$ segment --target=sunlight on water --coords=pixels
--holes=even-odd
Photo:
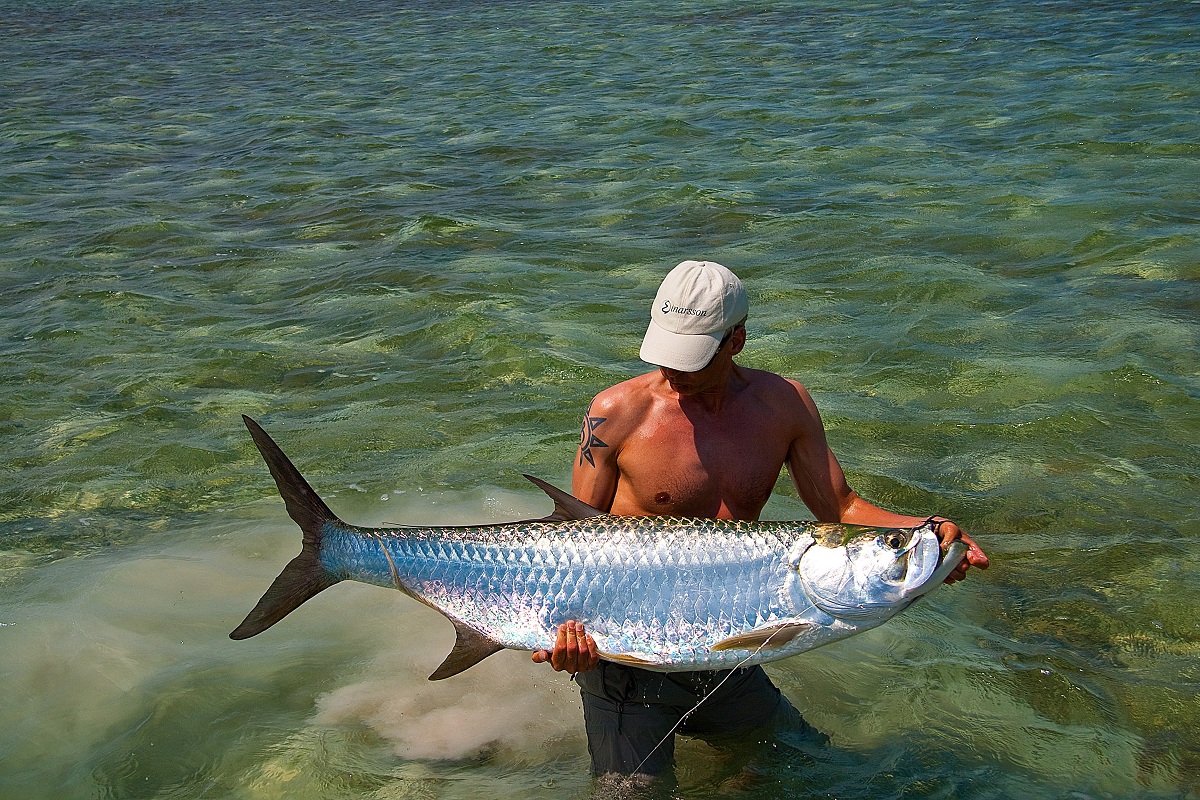
[[[684,257],[715,258],[746,279],[752,309],[743,363],[801,379],[812,391],[853,487],[878,504],[910,513],[945,513],[976,534],[995,564],[873,633],[771,666],[772,674],[831,743],[769,742],[744,775],[704,742],[681,742],[673,797],[721,797],[1193,798],[1200,789],[1200,564],[1199,560],[1200,242],[1200,92],[1196,2],[1140,6],[962,2],[954,6],[788,2],[445,3],[53,0],[6,4],[0,135],[0,346],[5,379],[0,384],[0,795],[18,797],[633,797],[639,787],[593,785],[574,686],[521,654],[500,654],[444,684],[425,681],[453,640],[445,620],[391,591],[339,585],[252,641],[226,638],[299,544],[239,415],[260,419],[335,509],[353,521],[428,523],[521,519],[548,511],[523,472],[566,485],[583,411],[598,389],[635,374],[648,301],[665,271]],[[772,519],[810,516],[785,476],[766,509]]]

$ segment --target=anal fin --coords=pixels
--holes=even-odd
[[[456,641],[451,651],[439,667],[429,676],[429,680],[440,680],[454,676],[477,664],[485,658],[503,649],[504,646],[483,635],[459,621],[452,619],[456,633]]]
[[[636,667],[657,666],[659,662],[626,653],[614,653],[600,652],[602,659]]]
[[[756,629],[746,633],[727,638],[713,645],[711,651],[719,651],[737,649],[747,650],[774,649],[782,646],[788,643],[804,630],[810,627],[811,623],[798,622],[788,622],[772,626]]]

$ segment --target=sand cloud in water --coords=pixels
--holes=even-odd
[[[586,753],[578,689],[568,678],[544,665],[531,664],[528,653],[500,652],[461,674],[437,683],[426,679],[450,648],[454,636],[450,625],[434,612],[422,609],[401,616],[388,638],[399,643],[380,652],[357,680],[318,698],[315,725],[364,725],[390,743],[399,757],[418,759],[463,759],[502,749],[522,753],[544,753],[549,746],[563,747],[565,756]]]

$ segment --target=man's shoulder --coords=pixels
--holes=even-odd
[[[590,407],[590,413],[611,413],[646,406],[653,402],[655,380],[658,376],[658,372],[650,372],[626,380],[604,389],[595,396]]]
[[[807,395],[807,391],[802,384],[795,380],[770,371],[739,367],[740,372],[749,387],[759,394],[767,397],[784,401],[790,401]]]
[[[811,396],[805,387],[797,381],[769,371],[745,369],[743,373],[747,381],[746,397],[754,413],[773,420],[781,425],[795,425],[807,426],[818,418],[819,413]]]

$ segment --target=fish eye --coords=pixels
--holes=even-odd
[[[897,530],[892,530],[883,535],[883,542],[889,547],[893,549],[901,549],[905,543],[905,538],[902,532]]]

